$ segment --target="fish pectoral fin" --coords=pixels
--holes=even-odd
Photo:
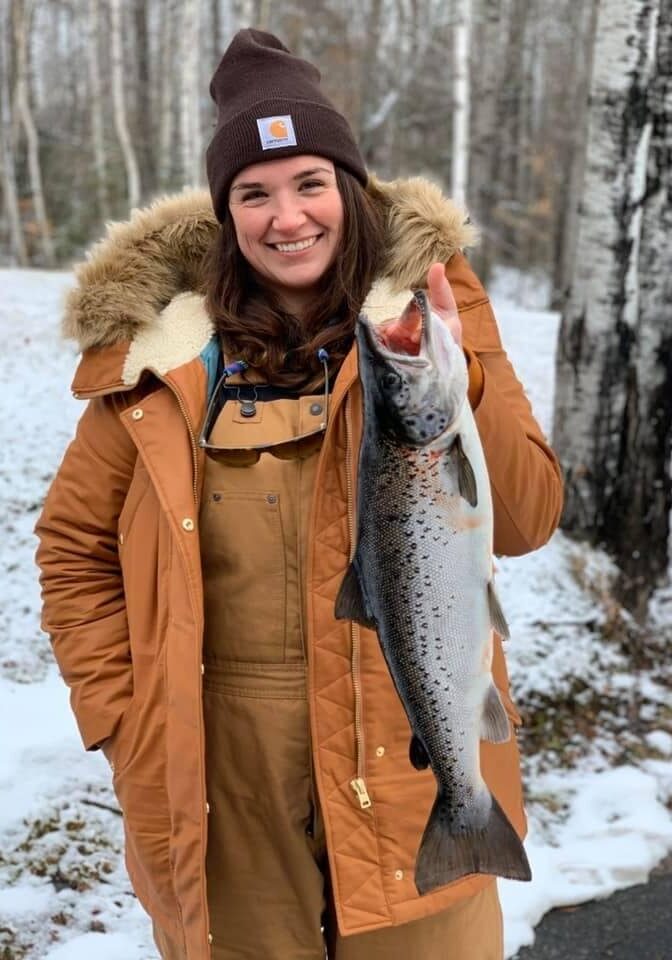
[[[336,599],[335,610],[335,618],[353,620],[366,627],[375,628],[376,622],[369,608],[361,588],[359,577],[354,563],[351,563],[343,580]]]
[[[493,629],[504,639],[509,639],[510,635],[510,631],[503,612],[494,586],[494,582],[492,580],[488,582],[488,602],[490,621]]]
[[[459,433],[454,442],[454,447],[457,458],[458,486],[460,494],[472,507],[476,507],[478,502],[476,478],[471,464],[463,448]]]
[[[497,688],[491,683],[486,695],[481,720],[480,735],[482,739],[494,743],[502,743],[508,741],[511,735],[510,723]]]
[[[424,746],[417,736],[413,734],[410,742],[409,751],[409,758],[411,763],[416,770],[425,770],[430,764],[430,759]]]

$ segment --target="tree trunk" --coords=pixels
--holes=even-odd
[[[17,182],[12,145],[12,119],[10,81],[10,51],[7,39],[10,34],[10,14],[3,4],[0,28],[0,144],[2,167],[2,190],[9,223],[11,249],[16,262],[21,266],[28,266],[28,261],[19,208]]]
[[[122,13],[121,0],[111,0],[112,81],[115,124],[125,163],[127,182],[128,202],[131,209],[140,206],[140,179],[136,157],[129,131],[126,114],[126,107],[124,89],[124,72],[122,38]]]
[[[472,15],[471,0],[457,0],[457,22],[454,29],[454,90],[452,172],[452,197],[460,206],[467,207],[467,189],[469,166],[469,150],[470,98],[470,81],[471,23]]]
[[[108,221],[111,217],[107,181],[107,169],[105,152],[101,77],[100,72],[99,45],[99,0],[89,0],[89,21],[88,56],[89,78],[91,93],[91,114],[92,136],[96,177],[96,188],[99,212],[103,221]]]
[[[159,74],[160,80],[158,184],[163,191],[170,188],[174,171],[173,159],[176,151],[175,132],[175,100],[177,93],[173,65],[176,40],[176,21],[178,16],[173,0],[168,0],[165,5],[160,28]]]
[[[39,154],[39,140],[32,114],[30,102],[28,66],[28,35],[32,12],[32,0],[18,0],[16,7],[15,28],[15,44],[17,63],[16,97],[17,109],[21,117],[27,143],[28,164],[35,216],[41,236],[45,266],[53,267],[55,262],[54,248],[46,212]]]
[[[559,204],[558,227],[553,259],[552,296],[552,307],[557,309],[562,307],[571,285],[577,241],[580,196],[583,183],[586,157],[586,141],[590,86],[599,0],[586,0],[572,9],[573,40],[579,51],[574,72],[579,74],[572,110],[574,137],[570,152],[569,179],[566,189],[566,202]]]
[[[183,0],[181,35],[182,47],[180,111],[180,133],[182,144],[182,181],[184,186],[197,186],[201,181],[202,144],[199,110],[201,89],[199,79],[200,52],[199,48],[200,30],[200,0]]]
[[[156,169],[154,153],[154,113],[152,107],[152,81],[150,69],[150,49],[148,27],[149,5],[146,0],[135,0],[135,6],[133,11],[135,55],[137,70],[136,78],[137,86],[135,121],[138,163],[142,174],[143,193],[145,197],[154,193],[156,189]]]
[[[566,531],[607,547],[621,568],[620,597],[639,616],[643,616],[648,596],[667,568],[668,515],[672,503],[669,472],[672,413],[672,289],[672,248],[669,240],[672,223],[670,91],[670,25],[672,10],[667,0],[602,0],[597,25],[586,163],[573,286],[559,332],[554,442],[566,475],[566,503],[562,523]]]

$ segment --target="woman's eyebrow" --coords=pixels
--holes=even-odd
[[[292,177],[292,180],[296,181],[308,176],[321,172],[322,173],[331,174],[334,172],[327,168],[319,167],[315,167],[301,172]],[[263,182],[243,182],[232,187],[232,191],[255,188],[259,189],[264,187]]]

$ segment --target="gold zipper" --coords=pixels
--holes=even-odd
[[[350,783],[362,809],[367,809],[373,805],[365,783],[365,755],[362,719],[360,632],[359,624],[351,621],[351,664],[355,709],[355,730],[357,775]],[[352,443],[351,402],[348,394],[345,404],[346,438],[346,479],[348,526],[350,539],[349,561],[352,562],[356,548],[355,539],[356,533],[355,529]]]

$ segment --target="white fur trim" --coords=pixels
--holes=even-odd
[[[214,333],[214,327],[204,305],[204,296],[191,292],[177,294],[158,315],[156,323],[144,327],[139,330],[131,344],[125,361],[122,376],[124,384],[131,386],[136,384],[143,370],[150,369],[160,375],[192,360],[200,354]]]
[[[361,312],[367,316],[370,322],[375,324],[400,317],[404,309],[413,298],[413,293],[410,289],[396,293],[392,291],[392,285],[389,280],[383,279],[374,283],[366,299]]]

